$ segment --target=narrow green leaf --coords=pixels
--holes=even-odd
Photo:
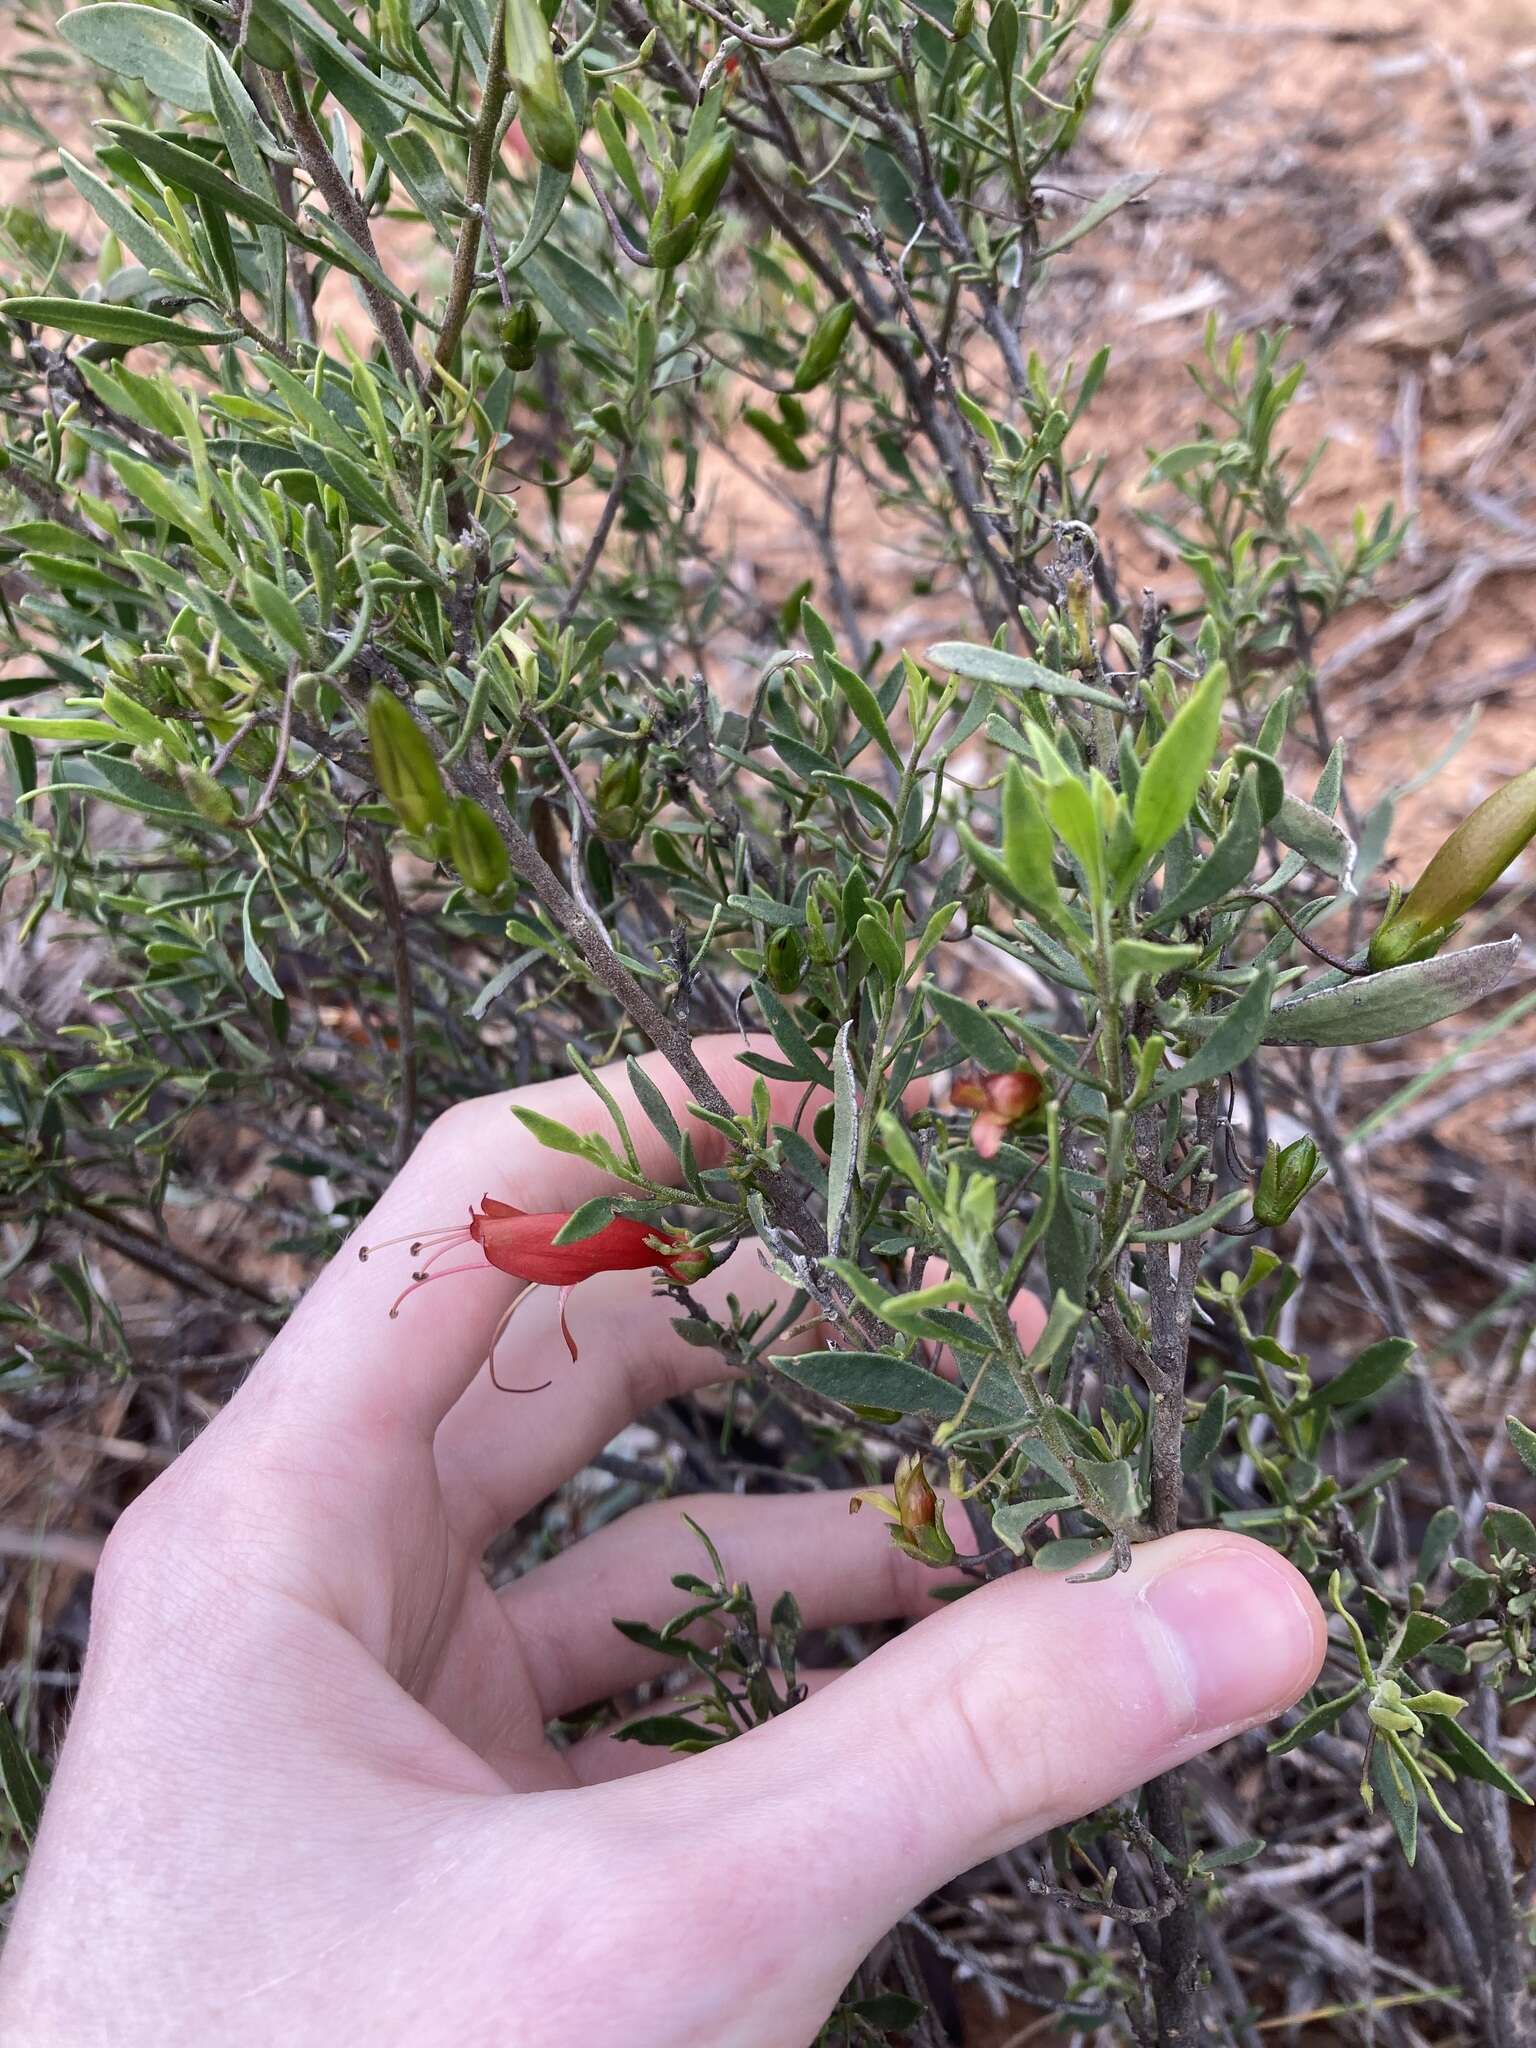
[[[204,330],[191,327],[182,321],[128,306],[53,296],[19,296],[0,301],[0,316],[110,343],[129,345],[158,342],[184,347],[206,347],[236,338],[235,329]]]
[[[1159,1103],[1185,1090],[1218,1079],[1242,1064],[1264,1038],[1274,983],[1274,971],[1267,968],[1257,973],[1242,997],[1220,1016],[1209,1036],[1176,1072],[1166,1075],[1152,1091],[1148,1101]]]
[[[826,1351],[773,1358],[777,1371],[814,1391],[856,1409],[879,1409],[904,1414],[928,1414],[942,1420],[956,1415],[965,1393],[962,1387],[904,1359],[880,1352]],[[999,1408],[985,1394],[972,1403],[970,1418],[978,1426],[1006,1427],[1018,1421],[1016,1410]]]
[[[1197,864],[1186,882],[1157,909],[1155,922],[1163,925],[1205,907],[1247,882],[1253,873],[1262,845],[1262,819],[1255,772],[1249,769],[1242,776],[1225,830],[1204,860]]]
[[[21,1741],[9,1712],[0,1708],[0,1788],[17,1831],[28,1848],[34,1840],[43,1802],[43,1787],[33,1760]]]
[[[1512,1415],[1506,1418],[1506,1432],[1512,1447],[1527,1472],[1536,1478],[1536,1431]]]
[[[1225,664],[1213,662],[1190,697],[1184,702],[1148,757],[1136,793],[1132,815],[1137,841],[1145,857],[1159,852],[1188,817],[1219,742],[1227,678]]]
[[[192,290],[197,289],[196,281],[156,228],[147,223],[120,194],[68,151],[61,149],[58,156],[70,181],[96,215],[147,271],[160,273]]]
[[[1313,1408],[1336,1408],[1363,1401],[1382,1391],[1403,1373],[1416,1347],[1411,1340],[1387,1337],[1370,1346],[1336,1377],[1314,1388],[1307,1399]]]
[[[252,901],[255,890],[263,878],[259,871],[252,875],[243,895],[241,916],[244,961],[247,973],[264,992],[275,999],[283,1000],[283,992],[258,942],[252,921]]]
[[[1134,173],[1120,179],[1093,202],[1065,229],[1037,253],[1036,260],[1042,261],[1069,247],[1123,207],[1142,196],[1157,179],[1158,173]]]

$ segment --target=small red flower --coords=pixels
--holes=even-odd
[[[995,1157],[1009,1129],[1037,1109],[1043,1094],[1043,1080],[1033,1068],[1026,1065],[1010,1072],[989,1075],[973,1074],[956,1081],[951,1088],[951,1105],[976,1111],[970,1133],[973,1146],[984,1160]]]
[[[495,1351],[515,1310],[535,1287],[554,1286],[560,1288],[560,1326],[573,1363],[579,1355],[566,1318],[566,1305],[574,1286],[600,1272],[659,1267],[674,1283],[687,1284],[708,1268],[708,1256],[692,1245],[685,1234],[663,1230],[630,1217],[616,1217],[591,1235],[566,1245],[554,1242],[573,1212],[528,1213],[486,1195],[465,1224],[440,1228],[359,1248],[360,1259],[396,1243],[409,1242],[412,1255],[431,1250],[389,1311],[395,1317],[405,1299],[434,1280],[496,1269],[525,1283],[499,1323],[492,1341],[490,1365],[495,1384]],[[473,1244],[484,1258],[432,1271],[443,1257]]]

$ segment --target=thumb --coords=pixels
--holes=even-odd
[[[629,1784],[666,1807],[667,1830],[680,1855],[696,1860],[701,1833],[744,1899],[773,1900],[772,1929],[757,1921],[754,1949],[770,1938],[801,1981],[813,1970],[832,1999],[865,1953],[907,1910],[962,1870],[1095,1808],[1293,1703],[1313,1682],[1323,1659],[1327,1626],[1310,1588],[1292,1565],[1257,1541],[1216,1531],[1184,1533],[1137,1547],[1128,1571],[1091,1585],[1028,1569],[987,1585],[920,1623],[794,1711],[691,1763]]]

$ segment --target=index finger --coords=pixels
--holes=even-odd
[[[460,1223],[486,1193],[534,1214],[574,1209],[592,1196],[622,1191],[623,1184],[585,1159],[543,1147],[510,1113],[514,1105],[536,1111],[582,1134],[600,1132],[621,1149],[612,1117],[594,1090],[576,1074],[458,1104],[436,1121],[378,1204],[320,1277],[258,1369],[271,1392],[300,1388],[309,1413],[318,1405],[334,1422],[407,1431],[427,1440],[485,1360],[497,1325],[522,1284],[485,1263],[480,1252],[446,1260],[439,1279],[390,1312],[420,1264],[408,1248],[417,1236]],[[744,1052],[773,1053],[772,1040],[760,1036],[698,1039],[693,1050],[735,1112],[747,1110],[758,1075],[742,1061]],[[614,1065],[600,1075],[624,1117],[643,1171],[657,1182],[676,1182],[679,1163],[638,1103],[625,1068]],[[725,1135],[687,1112],[693,1094],[659,1053],[638,1061],[692,1141],[701,1166],[717,1165],[729,1149]],[[802,1082],[767,1079],[774,1122],[792,1123],[809,1091]],[[385,1246],[363,1264],[360,1247]],[[810,1090],[813,1109],[823,1092]]]

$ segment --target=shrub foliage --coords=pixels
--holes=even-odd
[[[1393,808],[1355,809],[1315,682],[1313,641],[1398,545],[1390,509],[1331,540],[1306,527],[1284,420],[1302,374],[1277,337],[1205,341],[1190,439],[1153,456],[1155,523],[1195,608],[1121,591],[1095,524],[1113,390],[1110,351],[1052,364],[1022,339],[1056,259],[1142,189],[1059,176],[1130,6],[875,0],[557,0],[247,0],[106,4],[37,24],[36,67],[74,67],[101,120],[42,159],[40,205],[4,213],[4,716],[16,805],[0,829],[15,936],[55,960],[64,991],[24,977],[0,1060],[0,1171],[28,1289],[8,1310],[10,1383],[141,1367],[92,1248],[144,1263],[216,1312],[204,1350],[238,1349],[277,1309],[201,1264],[166,1225],[201,1197],[210,1118],[252,1132],[326,1200],[287,1195],[252,1218],[276,1250],[328,1254],[436,1112],[467,1094],[658,1047],[732,1150],[712,1172],[642,1075],[638,1102],[678,1161],[677,1187],[651,1183],[628,1140],[538,1131],[614,1176],[569,1237],[625,1214],[686,1227],[711,1252],[752,1235],[827,1329],[825,1349],[785,1355],[785,1324],[716,1323],[676,1284],[682,1327],[735,1372],[730,1422],[756,1469],[889,1482],[892,1537],[936,1564],[956,1554],[927,1490],[942,1471],[967,1504],[971,1569],[1120,1570],[1137,1540],[1191,1522],[1247,1529],[1284,1549],[1333,1604],[1337,1637],[1315,1697],[1279,1734],[1389,1819],[1405,1857],[1475,1873],[1451,1946],[1481,2037],[1513,2048],[1526,2022],[1498,1705],[1528,1697],[1536,1529],[1515,1507],[1487,1506],[1412,1342],[1397,1282],[1361,1234],[1366,1321],[1318,1370],[1296,1346],[1298,1273],[1272,1244],[1325,1173],[1350,1214],[1355,1173],[1314,1075],[1314,1050],[1405,1036],[1469,1007],[1502,980],[1514,942],[1412,944],[1371,967],[1372,895]],[[1234,1847],[1177,1777],[1050,1846],[1085,1930],[1039,1979],[1076,2022],[1171,2045],[1242,2021],[1237,1978],[1211,1968],[1210,1915]],[[793,1702],[797,1617],[780,1601],[759,1657],[751,1597],[718,1577],[684,1587],[730,1623],[702,1710],[656,1717],[641,1738],[695,1747]],[[856,524],[878,508],[954,637],[904,650],[880,644],[856,598]],[[725,490],[740,469],[804,531],[806,579],[774,609],[745,572]],[[692,1050],[696,1032],[744,1030],[759,1073],[804,1085],[801,1115],[733,1117]],[[1420,1457],[1363,1469],[1339,1453],[1351,1424],[1402,1382]],[[923,2024],[905,1991],[856,1987],[834,2039]],[[1049,1318],[1026,1350],[1009,1307],[1029,1286]]]

